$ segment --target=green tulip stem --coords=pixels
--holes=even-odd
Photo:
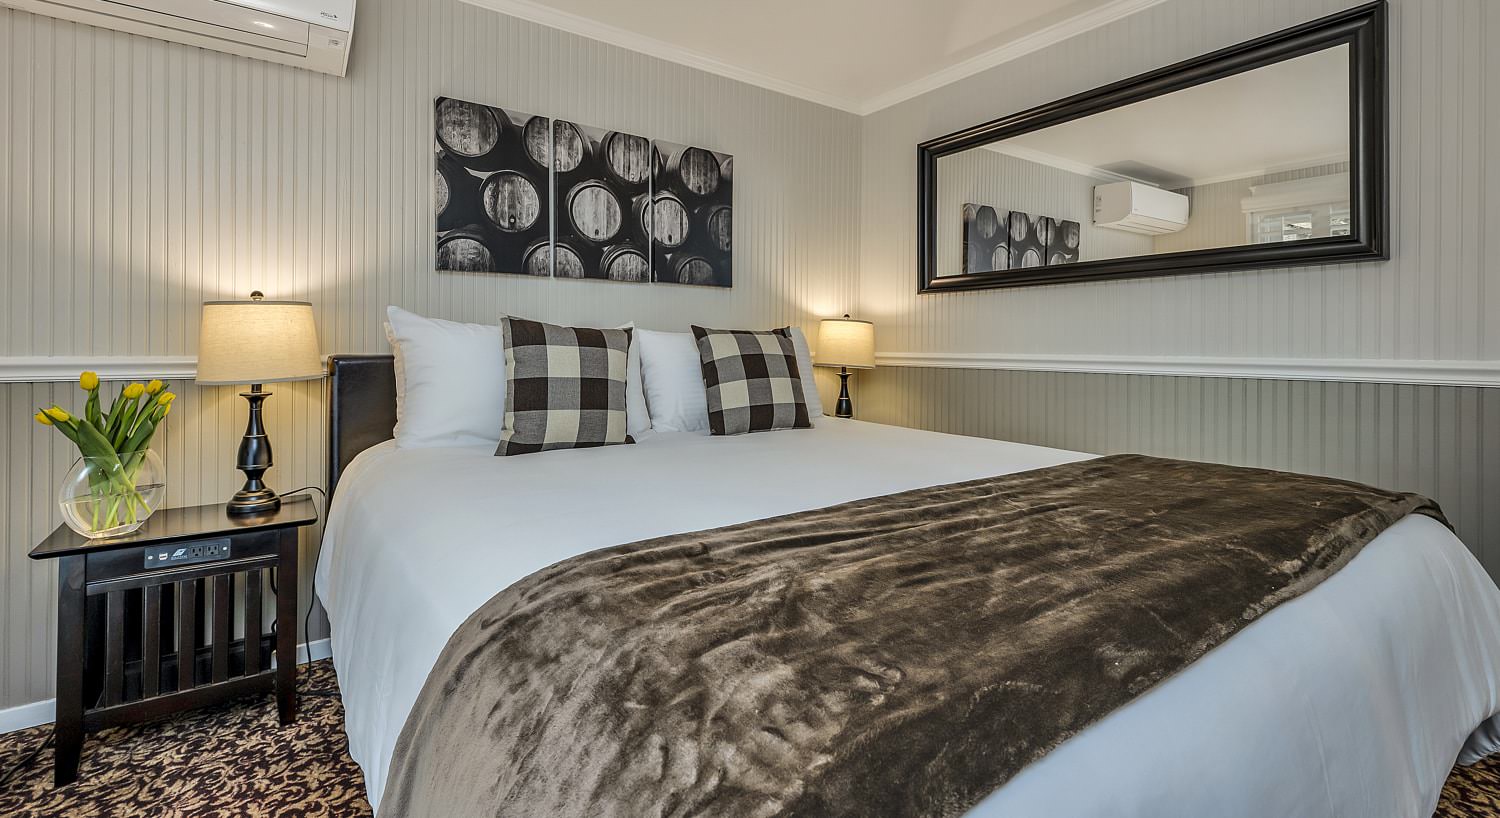
[[[87,520],[94,531],[108,530],[126,524],[136,524],[154,511],[137,484],[151,444],[171,405],[160,398],[168,393],[159,388],[154,394],[144,392],[128,398],[122,392],[116,396],[107,413],[101,411],[99,388],[89,389],[81,417],[69,415],[54,407],[52,411],[66,418],[62,420],[44,410],[40,410],[38,419],[51,426],[75,445],[84,461],[88,493],[78,495],[70,504],[88,503],[88,510],[75,506],[76,517]]]

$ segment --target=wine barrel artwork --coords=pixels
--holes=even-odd
[[[963,274],[1003,271],[1009,269],[1008,222],[1006,227],[1002,227],[1002,218],[993,206],[966,203],[963,207]]]
[[[645,282],[650,280],[649,258],[637,248],[621,245],[615,245],[605,250],[603,257],[603,265],[606,278],[617,281]]]
[[[1077,221],[1054,219],[1046,253],[1048,266],[1079,262],[1081,253],[1081,224]]]
[[[551,276],[551,253],[535,254],[536,243],[546,244],[550,238],[552,121],[546,117],[441,96],[435,100],[435,167],[433,196],[436,234],[435,269],[441,271]]]
[[[560,278],[585,278],[585,267],[580,255],[573,247],[559,242],[552,245],[553,267],[553,276]]]
[[[649,231],[654,245],[658,245],[669,252],[682,246],[691,229],[691,218],[686,207],[680,198],[668,191],[660,191],[650,198],[650,209],[643,214],[650,226]]]
[[[715,151],[454,98],[438,97],[434,102],[434,164],[432,197],[435,229],[435,270],[459,273],[498,273],[639,283],[657,282],[719,287],[732,287],[734,157]]]
[[[437,244],[437,269],[464,272],[491,272],[494,266],[494,259],[481,228],[475,226],[468,228],[450,231],[445,235],[439,237]]]
[[[966,202],[962,210],[963,274],[984,273],[1079,262],[1081,255],[1081,222],[1043,216],[1036,216],[1020,211],[1002,211],[992,206]]]
[[[706,213],[701,220],[707,231],[708,238],[719,251],[726,253],[732,252],[732,208],[728,205],[711,205],[706,208]]]
[[[650,141],[644,137],[555,119],[553,129],[555,210],[552,215],[559,252],[554,262],[556,276],[635,282],[650,281],[649,273],[641,275],[630,258],[649,259],[650,237],[647,222],[640,217],[641,202],[650,202]]]
[[[650,220],[652,277],[653,281],[702,286],[732,287],[732,219],[733,157],[703,148],[656,140],[652,144],[652,211]]]
[[[535,226],[540,216],[540,193],[536,185],[520,174],[507,170],[497,172],[489,176],[482,185],[482,200],[485,213],[492,225],[507,233],[525,232]]]
[[[1050,232],[1050,218],[1043,216],[1036,216],[1018,211],[1010,211],[1008,221],[1010,256],[1010,269],[1024,269],[1042,266],[1045,262],[1046,237]]]

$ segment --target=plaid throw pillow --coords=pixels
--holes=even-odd
[[[716,330],[692,326],[697,341],[707,400],[710,430],[713,435],[728,435],[788,428],[810,428],[810,422],[790,331],[786,328],[769,331]]]
[[[573,328],[508,317],[501,321],[508,382],[502,431],[496,455],[515,455],[567,448],[581,448],[633,442],[627,434],[626,417],[627,356],[632,330]]]

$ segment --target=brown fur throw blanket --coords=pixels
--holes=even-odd
[[[1124,455],[913,491],[759,521],[599,550],[560,562],[504,589],[458,628],[431,673],[397,742],[381,816],[590,816],[958,816],[1047,751],[1192,662],[1276,605],[1306,592],[1344,565],[1372,538],[1410,512],[1442,516],[1426,498],[1318,477]]]

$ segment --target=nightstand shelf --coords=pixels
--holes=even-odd
[[[280,509],[262,515],[229,517],[223,504],[164,510],[154,514],[140,530],[127,537],[90,541],[62,526],[30,553],[31,558],[59,560],[56,750],[55,781],[60,785],[75,781],[85,733],[109,726],[137,722],[242,696],[276,691],[281,723],[291,723],[296,713],[295,686],[298,528],[317,522],[317,509],[309,498],[287,500]],[[266,599],[275,598],[274,617],[267,621]]]

